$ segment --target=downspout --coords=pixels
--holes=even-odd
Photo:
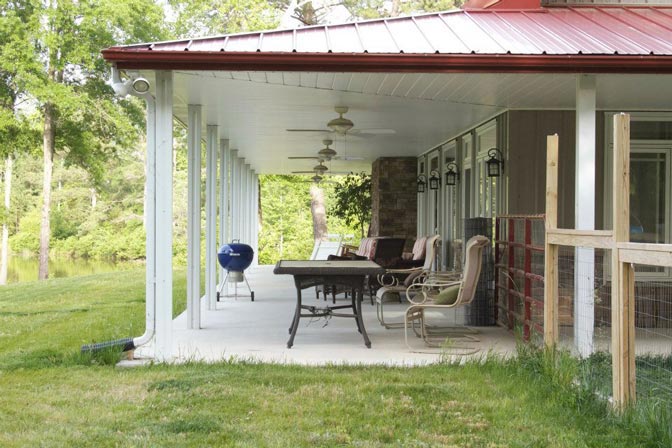
[[[146,321],[144,333],[140,336],[132,338],[126,338],[85,345],[81,346],[81,352],[86,353],[119,347],[123,351],[133,350],[147,343],[154,337],[156,325],[156,299],[155,288],[156,268],[155,241],[154,237],[156,224],[155,195],[156,194],[155,185],[156,178],[155,161],[156,154],[155,121],[156,114],[155,99],[149,91],[149,84],[146,79],[136,76],[132,76],[122,82],[119,72],[116,67],[112,67],[112,76],[109,83],[117,96],[124,97],[130,94],[145,99],[147,108],[146,139],[147,150],[146,155],[145,212],[146,246]]]

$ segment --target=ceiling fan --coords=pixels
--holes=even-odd
[[[287,129],[288,132],[334,132],[343,135],[362,135],[366,134],[379,135],[387,135],[396,133],[395,129],[381,129],[377,128],[365,129],[354,129],[354,123],[349,119],[342,116],[348,112],[349,108],[345,106],[336,106],[334,109],[340,116],[331,120],[327,124],[328,129]]]
[[[324,176],[317,174],[316,174],[310,178],[310,180],[303,181],[305,182],[317,184],[324,183],[336,183],[334,182],[324,180],[325,178]]]
[[[287,158],[292,159],[310,159],[319,160],[321,164],[323,161],[339,160],[365,160],[361,157],[351,156],[338,156],[336,151],[328,146],[334,143],[331,139],[326,139],[321,142],[326,146],[318,151],[318,156],[291,156]]]
[[[319,176],[323,176],[327,174],[350,174],[350,172],[340,171],[330,171],[328,167],[323,164],[325,162],[322,160],[320,160],[319,164],[313,167],[312,170],[306,171],[292,171],[293,174],[315,174]]]

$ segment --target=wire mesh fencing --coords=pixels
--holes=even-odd
[[[582,380],[597,393],[605,397],[612,396],[612,322],[611,249],[560,246],[558,258],[558,310],[559,346],[570,351],[580,359]],[[495,269],[496,291],[496,319],[498,324],[520,333],[525,341],[540,342],[543,336],[544,250],[545,233],[543,215],[526,216],[499,216],[496,223]],[[635,370],[637,399],[641,402],[654,402],[672,408],[672,268],[635,265]]]

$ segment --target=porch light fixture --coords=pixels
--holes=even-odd
[[[445,175],[445,182],[447,186],[455,186],[459,180],[459,168],[455,163],[451,162],[447,164],[447,171]]]
[[[429,183],[429,188],[432,190],[438,190],[440,186],[441,180],[439,173],[437,171],[433,170],[430,174]]]
[[[417,178],[417,193],[424,193],[426,190],[427,181],[425,176],[421,174]]]
[[[132,83],[132,87],[135,92],[139,94],[143,94],[149,91],[150,89],[150,84],[148,80],[142,77],[139,77],[134,79]]]
[[[503,156],[500,150],[496,148],[492,148],[488,150],[488,154],[489,158],[486,162],[487,169],[487,173],[488,177],[500,177],[502,173],[504,167],[504,163]]]

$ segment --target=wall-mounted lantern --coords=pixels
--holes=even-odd
[[[426,190],[427,181],[425,176],[421,174],[417,178],[417,193],[424,193]]]
[[[459,174],[459,168],[455,163],[451,162],[446,165],[447,171],[445,174],[445,182],[447,186],[455,186],[459,180],[460,175]]]
[[[488,150],[488,154],[489,158],[486,162],[487,172],[488,177],[500,177],[503,171],[504,167],[504,163],[503,156],[500,150],[496,148],[492,148]]]
[[[441,180],[439,173],[437,171],[433,170],[430,174],[429,183],[429,188],[432,190],[438,190],[440,186]]]

